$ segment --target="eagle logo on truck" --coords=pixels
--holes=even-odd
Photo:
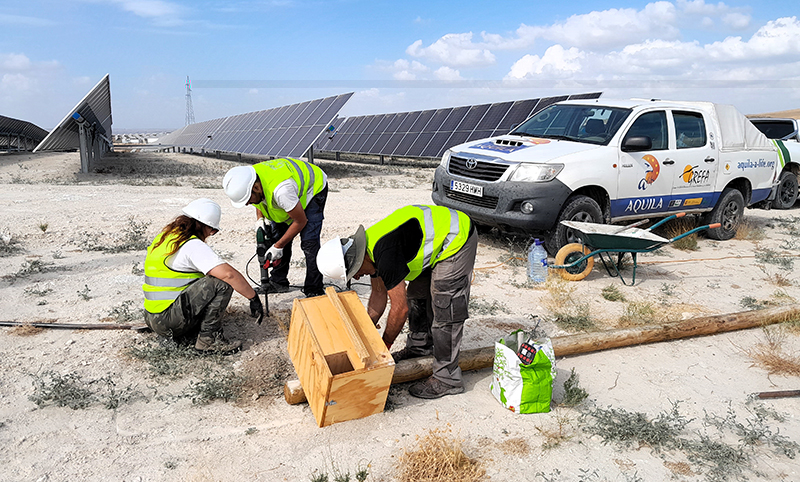
[[[640,181],[638,186],[640,190],[644,190],[650,185],[658,178],[660,171],[660,165],[658,161],[654,156],[647,154],[641,159],[649,165],[649,169],[645,170],[645,177]]]

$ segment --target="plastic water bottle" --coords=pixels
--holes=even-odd
[[[546,281],[547,275],[547,254],[541,242],[537,237],[529,248],[528,255],[528,279],[534,283],[542,283]]]

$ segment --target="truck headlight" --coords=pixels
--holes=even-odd
[[[446,170],[451,156],[451,150],[447,149],[443,154],[441,159],[440,166],[444,168]]]
[[[546,164],[520,163],[509,178],[509,181],[536,182],[544,182],[552,180],[554,178],[560,173],[564,166],[563,164]]]

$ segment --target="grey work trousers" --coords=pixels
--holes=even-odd
[[[413,353],[423,355],[432,353],[434,357],[433,368],[433,376],[446,384],[453,386],[463,386],[461,369],[458,364],[464,323],[469,316],[468,309],[471,280],[476,255],[478,240],[477,232],[473,230],[467,241],[457,253],[438,263],[429,271],[421,275],[407,285],[407,295],[409,306],[409,334],[405,346]]]
[[[227,283],[212,276],[205,276],[190,284],[166,310],[160,313],[145,312],[145,323],[158,335],[172,339],[181,344],[193,343],[194,339],[199,335],[213,337],[222,331],[222,322],[221,317],[228,305],[234,289]]]

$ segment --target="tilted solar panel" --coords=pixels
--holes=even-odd
[[[339,111],[353,93],[339,95],[248,113],[192,124],[160,138],[159,143],[183,147],[213,151],[222,151],[278,157],[301,157],[326,130]]]

